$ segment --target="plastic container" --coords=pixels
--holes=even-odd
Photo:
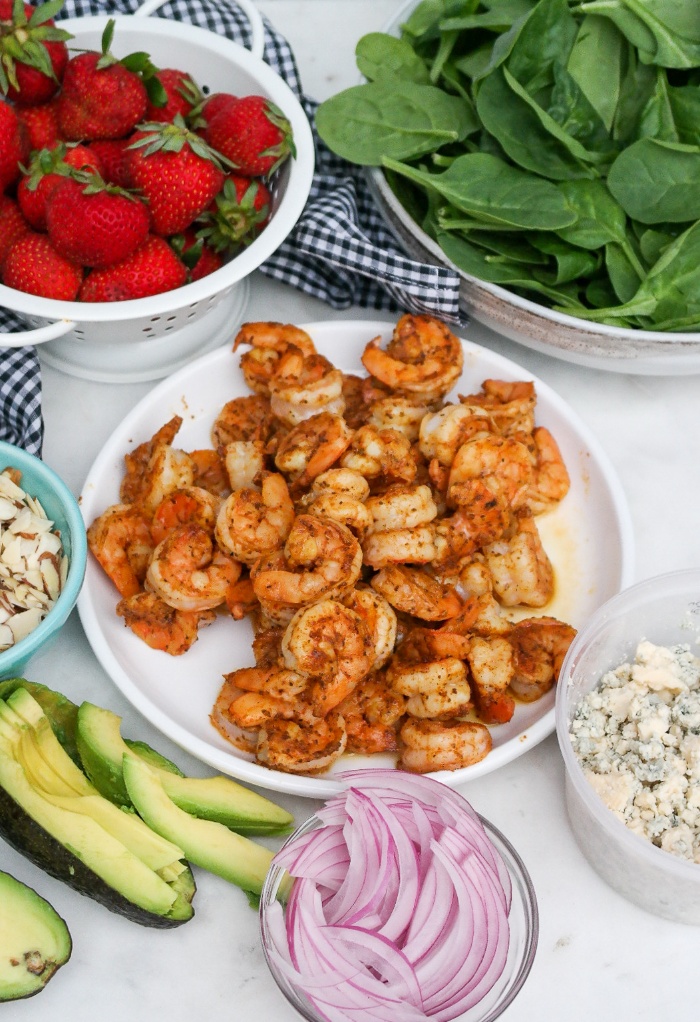
[[[157,67],[180,67],[191,74],[205,91],[265,95],[280,108],[291,123],[297,156],[286,161],[275,181],[272,217],[257,239],[217,271],[197,281],[159,295],[121,302],[87,303],[58,301],[34,296],[0,285],[0,304],[22,315],[29,330],[1,336],[4,347],[40,343],[40,357],[48,364],[78,377],[105,382],[136,382],[164,377],[193,358],[226,342],[241,321],[248,297],[248,276],[285,241],[303,209],[310,190],[314,166],[314,143],[307,117],[293,92],[262,58],[263,34],[261,18],[248,0],[242,6],[251,20],[253,53],[229,39],[193,25],[157,17],[144,17],[162,3],[150,1],[135,15],[115,15],[113,51],[118,57],[137,50],[147,50]],[[92,16],[62,21],[60,26],[73,34],[71,48],[98,49],[108,16]]]
[[[599,682],[606,671],[633,660],[638,643],[643,639],[662,646],[688,644],[696,656],[700,650],[700,569],[691,569],[655,577],[630,587],[611,599],[595,612],[570,647],[559,677],[555,710],[557,734],[565,766],[565,790],[567,810],[574,835],[587,860],[605,881],[621,895],[650,912],[674,921],[700,925],[700,865],[680,859],[632,832],[603,802],[586,779],[571,744],[569,730],[575,707]]]
[[[22,474],[20,485],[27,493],[40,501],[48,517],[60,532],[64,550],[70,560],[67,578],[59,597],[54,606],[36,628],[24,638],[0,654],[0,680],[22,675],[29,659],[52,640],[64,624],[75,605],[84,579],[87,559],[87,547],[85,527],[77,501],[62,479],[40,459],[13,445],[0,441],[0,471],[10,467],[19,469]]]

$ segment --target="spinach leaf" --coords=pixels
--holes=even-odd
[[[543,87],[552,83],[552,67],[555,62],[566,62],[574,44],[578,30],[576,22],[570,13],[567,0],[540,0],[523,24],[514,41],[507,58],[508,70],[527,92],[533,94]]]
[[[612,129],[613,138],[620,143],[627,144],[639,137],[638,129],[640,117],[645,105],[653,94],[656,83],[656,70],[653,66],[643,63],[631,44],[627,43],[626,66],[620,85],[619,96]]]
[[[696,67],[700,62],[700,9],[696,3],[685,0],[590,0],[579,5],[576,10],[587,13],[599,13],[611,19],[639,51],[644,61],[674,68],[685,68]]]
[[[554,235],[541,233],[534,233],[531,237],[532,244],[543,253],[552,257],[554,269],[547,273],[535,268],[534,275],[540,282],[555,285],[563,284],[582,278],[588,278],[598,270],[601,261],[598,255],[567,244]]]
[[[565,132],[590,150],[612,159],[617,150],[604,123],[575,80],[561,63],[555,62],[553,66],[554,83],[547,112]]]
[[[557,186],[564,196],[570,208],[576,213],[577,218],[573,225],[556,230],[562,240],[586,249],[598,249],[612,241],[625,242],[626,214],[620,205],[611,195],[604,182],[600,180],[582,180],[562,182]]]
[[[640,284],[640,277],[628,256],[627,251],[618,243],[612,242],[605,246],[605,264],[609,279],[618,300],[622,303],[629,301],[636,293]]]
[[[588,15],[582,20],[567,63],[567,69],[592,107],[598,114],[607,130],[611,131],[617,106],[626,58],[627,42],[612,22],[599,16]],[[605,74],[600,73],[601,66],[605,68]]]
[[[672,114],[679,136],[679,141],[692,145],[700,145],[700,87],[696,85],[685,85],[687,86],[669,87],[668,92]]]
[[[700,218],[700,147],[683,145],[645,137],[622,151],[611,166],[607,179],[610,191],[630,217],[644,224],[657,224],[663,222],[686,222]]]
[[[461,99],[432,86],[403,81],[396,82],[383,80],[346,89],[322,103],[316,112],[316,127],[320,136],[329,148],[351,162],[378,167],[385,155],[398,159],[421,155],[436,150],[446,143],[462,140],[472,128],[470,112]]]
[[[484,153],[461,155],[443,174],[432,174],[394,160],[384,159],[383,165],[417,183],[436,190],[458,209],[470,214],[478,219],[511,227],[552,230],[572,224],[575,217],[562,194],[552,183],[512,167],[495,157]]]
[[[642,110],[638,130],[639,138],[649,137],[672,142],[682,141],[675,120],[670,94],[670,89],[665,69],[657,68],[655,89]]]
[[[359,71],[370,81],[376,81],[386,78],[396,78],[421,84],[429,84],[430,80],[428,70],[423,61],[407,41],[379,32],[365,34],[358,42],[355,53],[356,61]]]
[[[440,26],[443,31],[481,29],[486,29],[503,32],[510,28],[515,21],[529,14],[533,6],[531,0],[501,0],[501,2],[492,4],[490,9],[476,13],[464,13],[444,18],[441,22]]]

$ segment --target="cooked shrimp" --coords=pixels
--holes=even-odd
[[[316,351],[312,339],[305,331],[292,325],[273,322],[253,322],[243,324],[235,339],[233,347],[234,352],[242,345],[250,345],[252,350],[243,353],[240,360],[241,371],[248,386],[255,393],[269,396],[269,382],[274,374],[280,358],[292,344],[306,354],[312,354]]]
[[[258,667],[239,669],[224,676],[226,682],[236,693],[225,710],[228,719],[243,730],[254,730],[260,728],[268,721],[279,717],[290,720],[305,712],[308,717],[310,711],[301,706],[300,698],[307,685],[307,679],[296,673],[282,668],[264,669]]]
[[[534,471],[534,480],[527,491],[525,499],[526,504],[535,515],[550,509],[565,497],[570,487],[570,478],[557,443],[549,430],[544,427],[536,427],[532,434],[536,452],[536,459]]]
[[[397,630],[397,620],[395,611],[384,597],[366,585],[353,588],[341,601],[360,617],[368,634],[373,654],[370,670],[377,671],[387,663],[393,653],[396,642]]]
[[[396,751],[398,747],[397,738],[399,724],[405,714],[405,698],[391,690],[381,674],[374,674],[358,684],[352,692],[337,708],[344,721],[347,737],[346,752],[367,755]]]
[[[484,544],[493,542],[501,537],[509,521],[508,513],[490,489],[479,480],[472,480],[466,483],[459,483],[457,496],[460,502],[453,514],[439,519],[435,524],[435,567],[443,574],[459,573],[465,564]]]
[[[455,770],[472,765],[484,759],[492,749],[492,739],[488,728],[483,723],[468,721],[452,721],[444,722],[410,719],[401,727],[400,736],[403,746],[398,765],[402,769],[419,773],[443,770]]]
[[[222,449],[224,463],[231,491],[234,491],[258,484],[265,467],[265,446],[262,440],[230,441]]]
[[[228,589],[238,580],[241,572],[240,563],[217,549],[208,531],[197,524],[190,523],[176,528],[155,548],[146,577],[146,585],[174,609],[189,611],[200,611],[217,607],[225,602]]]
[[[485,412],[480,409],[473,409],[464,405],[447,404],[435,412],[426,415],[420,423],[419,440],[419,448],[424,457],[429,460],[435,460],[442,466],[447,467],[451,466],[457,451],[463,444],[477,433],[490,430],[490,422]]]
[[[311,706],[318,716],[324,717],[342,701],[369,672],[374,658],[371,640],[360,615],[339,602],[327,599],[298,611],[289,623],[282,641],[282,649],[285,665],[291,670],[307,676],[312,680],[310,695]]]
[[[343,416],[349,427],[354,430],[366,423],[370,409],[364,394],[365,379],[352,374],[343,374],[342,385],[342,392],[345,405]]]
[[[434,401],[444,396],[450,390],[461,374],[463,366],[463,352],[461,343],[445,324],[429,316],[407,314],[400,318],[394,330],[392,338],[385,350],[380,347],[378,338],[368,343],[362,356],[362,362],[369,373],[384,384],[403,394],[418,396],[425,401]]]
[[[168,605],[153,592],[140,592],[120,600],[116,609],[117,615],[123,618],[126,625],[143,641],[152,648],[165,652],[173,656],[178,656],[190,649],[198,637],[198,628],[213,621],[214,615],[212,611],[196,612],[178,610]]]
[[[340,465],[358,473],[368,480],[385,479],[390,482],[395,481],[411,482],[415,478],[417,469],[415,459],[410,442],[403,434],[393,429],[378,429],[372,425],[366,425],[359,428],[351,438],[340,460]]]
[[[359,472],[346,468],[332,468],[314,478],[308,494],[301,499],[304,504],[326,494],[335,494],[352,498],[364,502],[370,494],[370,488],[368,482]]]
[[[243,488],[232,493],[221,507],[216,521],[215,536],[221,548],[246,565],[252,565],[265,553],[283,547],[296,516],[285,478],[277,473],[268,473],[263,478],[260,492],[249,488]]]
[[[150,460],[156,447],[163,445],[171,445],[183,422],[182,416],[174,416],[157,431],[149,440],[142,443],[124,456],[125,466],[126,471],[120,487],[120,499],[122,503],[131,504],[138,502],[138,496],[143,484],[143,478]]]
[[[383,568],[375,574],[371,580],[371,587],[384,596],[395,609],[428,621],[446,620],[459,614],[462,607],[462,601],[453,587],[443,584],[422,570],[401,565],[394,565]]]
[[[209,449],[200,449],[188,452],[194,471],[193,485],[198,486],[217,496],[227,496],[231,489],[224,465],[217,450]]]
[[[252,581],[249,576],[242,576],[227,589],[225,601],[228,611],[235,620],[241,620],[249,614],[253,613],[260,605],[254,592]]]
[[[361,539],[371,527],[372,523],[371,513],[363,502],[353,497],[328,491],[318,496],[305,506],[305,511],[315,516],[329,518],[344,525],[352,531]]]
[[[431,524],[408,529],[395,529],[373,533],[365,538],[362,543],[363,563],[375,569],[382,569],[392,565],[404,564],[429,564],[436,558],[435,531]]]
[[[241,692],[229,676],[224,676],[225,680],[221,686],[210,715],[210,722],[223,737],[237,748],[247,753],[254,753],[257,745],[257,729],[244,729],[234,722],[229,713],[230,707],[233,701],[240,696]]]
[[[366,501],[366,506],[372,517],[371,532],[375,533],[398,529],[411,529],[428,524],[436,518],[438,511],[429,486],[425,485],[408,485],[394,484],[379,495],[371,497]]]
[[[308,684],[308,677],[288,668],[275,665],[268,668],[254,667],[242,668],[223,676],[232,681],[237,688],[245,692],[264,694],[292,703],[297,701],[304,692]]]
[[[293,773],[316,773],[325,770],[343,754],[348,743],[343,719],[338,713],[331,713],[325,718],[308,722],[272,720],[260,730],[256,754],[258,761],[270,768]]]
[[[575,628],[550,617],[535,617],[522,620],[514,625],[508,636],[514,651],[514,675],[511,681],[511,688],[518,698],[526,702],[534,701],[546,693],[557,681],[565,655],[576,634]]]
[[[493,430],[504,436],[510,436],[518,432],[529,434],[533,431],[536,400],[534,384],[530,381],[504,381],[493,379],[487,379],[482,382],[482,393],[464,397],[460,396],[460,401],[473,409],[480,408],[489,414]]]
[[[391,395],[375,400],[371,405],[367,422],[379,430],[392,429],[402,434],[412,443],[418,439],[423,419],[429,412],[429,404],[421,402],[417,402],[409,398],[398,395]]]
[[[521,605],[542,608],[551,598],[554,591],[554,570],[541,541],[535,520],[530,514],[523,511],[513,516],[511,526],[501,538],[483,548],[485,563],[490,572],[496,596],[503,605],[510,607]]]
[[[290,430],[280,443],[275,456],[275,466],[288,476],[297,488],[306,487],[320,474],[333,466],[342,456],[352,440],[352,433],[342,417],[328,412],[323,412],[307,419]]]
[[[294,425],[323,411],[343,415],[345,408],[345,400],[343,392],[343,374],[322,355],[315,353],[306,355],[298,348],[290,346],[280,358],[269,383],[271,408],[274,415],[287,424]]]
[[[155,544],[161,542],[171,530],[179,526],[193,521],[213,533],[214,527],[221,500],[203,488],[192,486],[174,490],[159,503],[154,512],[151,524],[151,531]]]
[[[256,440],[265,442],[269,437],[271,431],[272,415],[269,398],[263,395],[255,394],[235,398],[227,402],[218,413],[211,430],[211,440],[215,448],[225,447],[229,442]]]
[[[459,501],[459,485],[476,479],[480,480],[505,506],[514,509],[522,505],[533,479],[533,471],[529,451],[524,444],[512,438],[505,438],[490,434],[478,434],[458,448],[450,470],[448,494],[448,501],[454,505]]]
[[[194,464],[189,454],[166,444],[160,444],[155,447],[142,476],[141,485],[137,492],[136,503],[140,504],[148,514],[152,514],[164,498],[174,490],[194,486],[195,473]]]
[[[515,707],[514,699],[507,690],[514,676],[513,647],[506,637],[493,637],[487,638],[472,636],[467,657],[471,673],[472,691],[477,712],[482,721],[486,723],[504,723],[512,718]]]
[[[130,597],[140,592],[154,547],[149,518],[136,506],[125,504],[118,504],[110,507],[90,525],[87,531],[87,539],[90,550],[123,597]]]
[[[256,594],[261,601],[266,600],[289,605],[303,605],[323,599],[330,599],[344,595],[359,579],[362,563],[362,552],[356,537],[344,526],[331,520],[304,514],[296,517],[284,546],[283,567],[275,568],[258,563],[251,573]]]
[[[464,715],[471,706],[471,693],[465,664],[461,659],[450,657],[423,663],[404,662],[400,649],[387,668],[387,680],[394,691],[407,697],[406,710],[410,716],[422,719],[447,719]]]

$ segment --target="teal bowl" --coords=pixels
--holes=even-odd
[[[0,471],[10,467],[18,469],[22,476],[20,484],[26,492],[40,501],[48,517],[59,531],[69,562],[67,578],[56,604],[34,630],[10,648],[0,653],[0,680],[22,675],[26,665],[32,657],[54,639],[75,606],[84,578],[87,559],[87,544],[85,527],[77,501],[62,479],[40,459],[11,444],[0,441]]]

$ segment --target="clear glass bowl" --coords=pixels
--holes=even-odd
[[[586,779],[571,744],[569,730],[576,704],[596,686],[605,672],[633,659],[638,644],[643,638],[657,645],[689,644],[696,656],[700,650],[700,569],[689,569],[655,577],[628,588],[601,606],[578,634],[570,647],[562,667],[557,689],[555,713],[557,734],[565,766],[565,797],[571,826],[580,848],[592,866],[607,883],[627,899],[651,912],[674,921],[700,925],[700,865],[680,859],[632,832],[602,801]]]
[[[510,843],[497,828],[480,816],[482,822],[490,839],[505,863],[512,880],[512,904],[509,916],[510,940],[507,961],[500,978],[487,995],[472,1009],[455,1017],[455,1022],[491,1022],[500,1017],[513,1001],[529,975],[536,953],[539,931],[539,917],[536,896],[530,877],[519,855]],[[326,1022],[325,1018],[297,987],[277,969],[274,958],[270,955],[271,939],[268,926],[267,911],[270,905],[278,899],[284,907],[293,879],[287,871],[273,864],[267,876],[261,893],[260,922],[262,944],[268,966],[279,988],[293,1008],[309,1022]],[[298,828],[288,839],[287,844],[310,830],[323,826],[318,817],[313,816]]]

